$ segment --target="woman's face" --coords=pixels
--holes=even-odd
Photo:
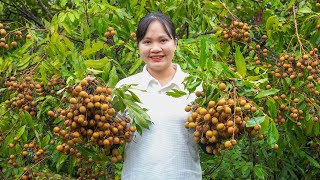
[[[152,73],[153,72],[155,73],[167,70],[171,65],[175,50],[176,50],[176,41],[172,39],[168,35],[159,21],[155,20],[156,21],[151,22],[143,39],[139,42],[138,46],[139,48],[139,52],[141,57],[147,65],[147,67],[148,71]]]

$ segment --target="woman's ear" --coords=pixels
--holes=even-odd
[[[174,41],[175,41],[175,45],[178,46],[178,38],[175,38]]]

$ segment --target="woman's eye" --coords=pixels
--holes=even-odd
[[[167,42],[169,40],[165,39],[163,39],[159,42]]]
[[[152,42],[148,41],[144,41],[143,44],[150,44]]]

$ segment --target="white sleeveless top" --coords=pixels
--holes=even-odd
[[[149,129],[144,129],[141,136],[136,132],[132,142],[126,144],[124,158],[124,162],[121,177],[122,180],[197,180],[202,179],[202,174],[198,152],[197,144],[193,139],[193,131],[185,128],[184,125],[187,119],[188,113],[184,111],[184,107],[189,103],[194,100],[195,95],[188,95],[177,98],[166,95],[166,92],[172,89],[183,90],[184,88],[182,81],[188,75],[182,72],[178,64],[173,64],[176,68],[176,73],[173,79],[166,85],[161,87],[160,83],[149,74],[145,65],[143,72],[137,74],[121,80],[117,85],[117,87],[123,84],[139,84],[134,88],[148,90],[145,92],[134,90],[143,104],[142,106],[148,109],[148,113],[153,123],[149,125]]]

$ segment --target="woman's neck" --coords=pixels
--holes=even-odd
[[[163,86],[165,85],[172,80],[176,72],[176,66],[173,64],[165,70],[163,71],[153,71],[147,68],[147,69],[151,76],[158,80],[162,87]]]

